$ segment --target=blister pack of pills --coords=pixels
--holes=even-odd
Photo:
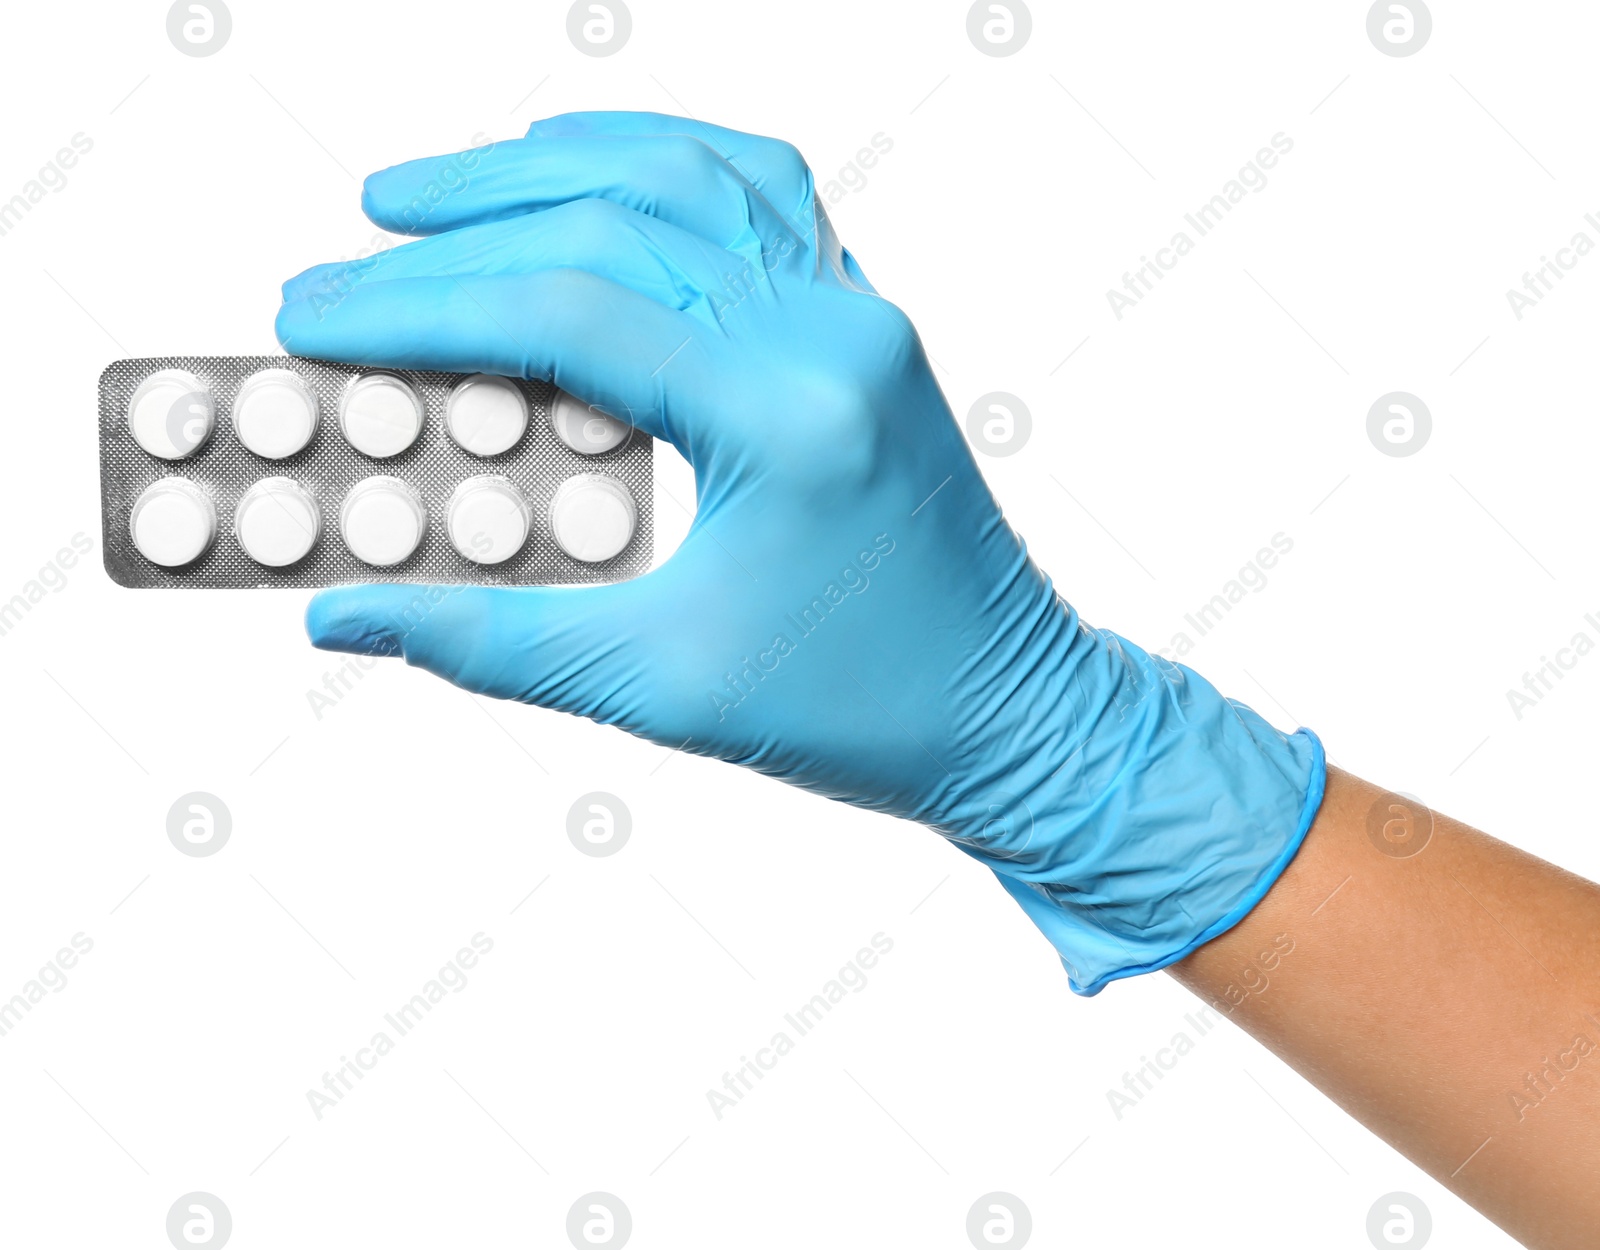
[[[293,356],[127,358],[113,363],[100,375],[99,403],[104,563],[114,581],[129,587],[315,587],[366,580],[517,585],[611,582],[643,573],[652,558],[653,455],[651,438],[545,383],[485,375],[376,369]]]

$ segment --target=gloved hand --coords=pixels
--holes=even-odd
[[[826,796],[925,823],[989,865],[1060,952],[1076,991],[1093,994],[1113,979],[1166,966],[1243,918],[1292,858],[1319,805],[1325,767],[1319,742],[1306,730],[1287,737],[1192,673],[1081,622],[1031,560],[984,483],[905,314],[877,294],[831,228],[803,159],[791,145],[665,115],[572,114],[536,124],[525,139],[388,169],[367,179],[362,207],[382,228],[430,236],[364,262],[317,267],[286,284],[277,335],[292,353],[376,365],[544,378],[676,447],[695,468],[699,510],[685,542],[661,568],[630,582],[591,588],[432,588],[365,584],[320,592],[307,610],[311,641],[324,649],[397,655],[473,691],[575,713],[670,746],[744,765]]]

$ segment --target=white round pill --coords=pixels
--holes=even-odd
[[[446,525],[451,543],[461,555],[479,564],[499,564],[511,558],[524,546],[531,528],[532,511],[525,497],[509,479],[498,475],[481,475],[466,479],[457,486],[448,503]]]
[[[637,523],[636,504],[628,488],[617,479],[598,474],[579,474],[564,481],[554,494],[549,509],[550,528],[558,546],[575,559],[588,563],[596,563],[611,559],[623,551],[633,537]]]
[[[175,568],[190,564],[206,551],[214,539],[217,531],[217,514],[212,498],[188,478],[168,477],[151,484],[136,500],[130,514],[130,534],[135,547],[149,560],[164,567]]]
[[[370,373],[354,378],[344,389],[339,401],[339,421],[341,432],[358,451],[377,459],[392,457],[409,448],[423,429],[424,406],[416,391],[400,377],[386,373]]]
[[[508,451],[523,437],[529,422],[529,404],[521,389],[508,378],[481,374],[465,378],[456,385],[447,399],[445,426],[452,439],[466,451],[479,456],[494,456]]]
[[[597,455],[610,451],[623,444],[629,436],[633,428],[624,422],[596,410],[559,389],[549,405],[551,424],[559,439],[572,450],[585,455]]]
[[[241,498],[235,511],[234,532],[240,546],[257,563],[271,567],[282,567],[294,564],[310,552],[321,532],[321,513],[315,499],[304,486],[289,477],[269,477],[256,482]]]
[[[386,567],[401,563],[416,550],[426,531],[427,514],[422,500],[410,486],[399,478],[379,475],[367,478],[355,484],[346,496],[340,511],[340,530],[346,546],[361,561],[371,566]]]
[[[232,406],[232,423],[239,441],[250,451],[266,459],[282,459],[301,451],[310,441],[317,427],[319,413],[317,397],[305,380],[296,372],[282,368],[269,368],[254,373],[243,382]]]
[[[194,374],[181,369],[163,369],[151,374],[142,381],[131,396],[128,409],[129,430],[137,444],[151,455],[168,460],[182,459],[196,451],[211,434],[215,420],[215,402],[207,384]]]

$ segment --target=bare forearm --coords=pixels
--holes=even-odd
[[[1592,1248],[1600,1221],[1600,887],[1340,771],[1330,769],[1327,797],[1304,847],[1272,891],[1242,923],[1170,970],[1183,984],[1225,1012],[1363,1123],[1528,1245],[1543,1250]],[[1250,992],[1270,979],[1270,993]]]

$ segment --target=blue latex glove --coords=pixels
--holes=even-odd
[[[927,824],[987,864],[1057,948],[1079,993],[1171,963],[1242,919],[1291,860],[1318,807],[1325,773],[1320,743],[1307,730],[1288,737],[1190,671],[1081,622],[1030,558],[985,485],[905,314],[877,295],[829,225],[803,158],[791,145],[665,115],[572,114],[536,124],[525,139],[393,167],[367,179],[362,207],[384,229],[430,236],[363,262],[317,267],[286,284],[276,330],[288,351],[380,366],[486,372],[549,380],[675,446],[696,470],[698,514],[683,545],[661,568],[628,583],[590,588],[434,588],[364,584],[317,594],[306,616],[313,644],[331,650],[396,655],[473,691],[582,715],[661,743],[744,765],[826,796]]]

